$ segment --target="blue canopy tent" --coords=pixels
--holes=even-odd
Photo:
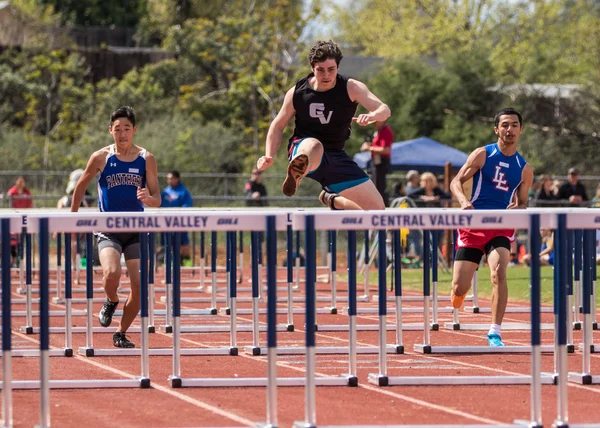
[[[453,169],[458,169],[463,166],[467,159],[468,155],[457,149],[448,146],[426,137],[421,137],[416,139],[400,142],[396,142],[392,144],[391,155],[391,170],[409,170],[414,169],[422,172],[429,171],[435,173],[443,173],[446,162],[450,162]],[[353,160],[363,169],[367,167],[371,160],[371,156],[370,152],[362,152],[354,155]]]

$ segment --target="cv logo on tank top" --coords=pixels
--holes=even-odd
[[[318,118],[321,124],[329,124],[333,111],[329,111],[327,117],[325,117],[325,105],[322,103],[311,103],[309,106],[309,113],[310,117],[314,118]]]
[[[505,178],[505,174],[502,171],[502,167],[500,166],[495,166],[495,175],[492,181],[496,184],[496,188],[505,192],[509,190],[509,187],[507,186],[508,182]]]

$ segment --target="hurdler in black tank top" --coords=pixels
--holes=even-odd
[[[319,92],[311,88],[309,81],[315,74],[311,73],[306,77],[297,81],[293,98],[293,105],[296,111],[295,122],[294,138],[305,138],[310,137],[318,139],[323,145],[325,151],[342,151],[346,140],[350,137],[352,118],[355,114],[358,104],[350,99],[347,88],[348,78],[338,74],[335,86],[327,91]]]

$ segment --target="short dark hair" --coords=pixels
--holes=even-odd
[[[494,120],[495,127],[498,127],[500,117],[504,115],[515,115],[518,117],[519,123],[522,128],[523,125],[522,116],[518,111],[513,108],[504,108],[497,113]]]
[[[136,123],[135,113],[132,107],[128,106],[121,106],[111,114],[111,119],[110,123],[112,127],[112,125],[117,119],[122,118],[127,118],[135,127]]]
[[[177,170],[172,170],[171,172],[170,170],[170,174],[175,178],[180,179],[180,172]]]
[[[317,63],[322,62],[328,59],[334,59],[338,67],[343,57],[342,53],[338,46],[332,40],[324,41],[318,40],[315,44],[311,49],[308,57],[311,68]]]

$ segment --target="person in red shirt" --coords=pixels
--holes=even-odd
[[[16,180],[15,185],[8,190],[7,194],[9,195],[11,202],[11,208],[16,209],[33,208],[33,201],[31,198],[31,193],[26,186],[25,178],[23,176],[19,176]]]
[[[371,178],[382,197],[386,206],[389,204],[386,187],[386,176],[390,169],[391,161],[391,147],[393,142],[394,136],[391,128],[385,120],[380,122],[375,122],[376,130],[374,134],[372,142],[365,142],[361,148],[362,151],[370,151],[372,164],[371,167]]]
[[[31,198],[31,192],[27,189],[25,179],[23,176],[19,176],[16,180],[15,185],[8,190],[7,194],[11,202],[11,208],[16,209],[33,208],[33,202]],[[18,261],[18,246],[20,245],[19,234],[11,234],[11,262],[13,267],[17,267]]]

